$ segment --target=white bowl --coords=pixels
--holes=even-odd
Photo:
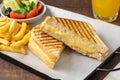
[[[34,17],[26,19],[18,19],[8,18],[14,20],[15,20],[19,22],[24,22],[31,23],[36,21],[42,17],[46,11],[46,5],[41,1],[40,1],[43,6],[43,11],[38,15]],[[0,12],[2,16],[6,16],[4,15],[5,9],[3,6],[3,4],[0,9]]]

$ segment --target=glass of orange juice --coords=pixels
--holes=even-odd
[[[115,18],[117,18],[120,6],[120,0],[92,0],[92,4],[93,14],[96,19],[105,20],[103,21],[111,22],[115,20],[117,19]]]

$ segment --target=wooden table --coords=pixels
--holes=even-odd
[[[0,80],[42,80],[41,78],[29,72],[14,65],[4,60],[0,59]],[[78,13],[91,17],[93,17],[92,13],[91,4],[91,0],[40,0],[47,4],[61,8],[72,11]],[[113,24],[120,25],[120,14],[118,18],[116,21],[112,22]]]

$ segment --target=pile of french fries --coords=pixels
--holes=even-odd
[[[23,22],[22,23],[18,23],[18,22],[14,20],[10,20],[6,17],[1,17],[0,20],[0,51],[7,51],[20,53],[25,54],[27,54],[27,51],[25,47],[27,44],[31,35],[31,27],[28,26],[27,23]]]

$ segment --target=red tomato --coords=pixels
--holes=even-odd
[[[43,9],[43,4],[42,6],[41,2],[38,2],[37,6],[39,13],[41,13]]]
[[[38,10],[39,9],[35,8],[33,9],[27,14],[26,18],[29,18],[34,17],[38,15]]]
[[[12,11],[10,13],[10,18],[21,19],[25,19],[26,15],[24,14],[14,13],[16,12]]]
[[[18,3],[22,1],[20,0],[16,0]]]

